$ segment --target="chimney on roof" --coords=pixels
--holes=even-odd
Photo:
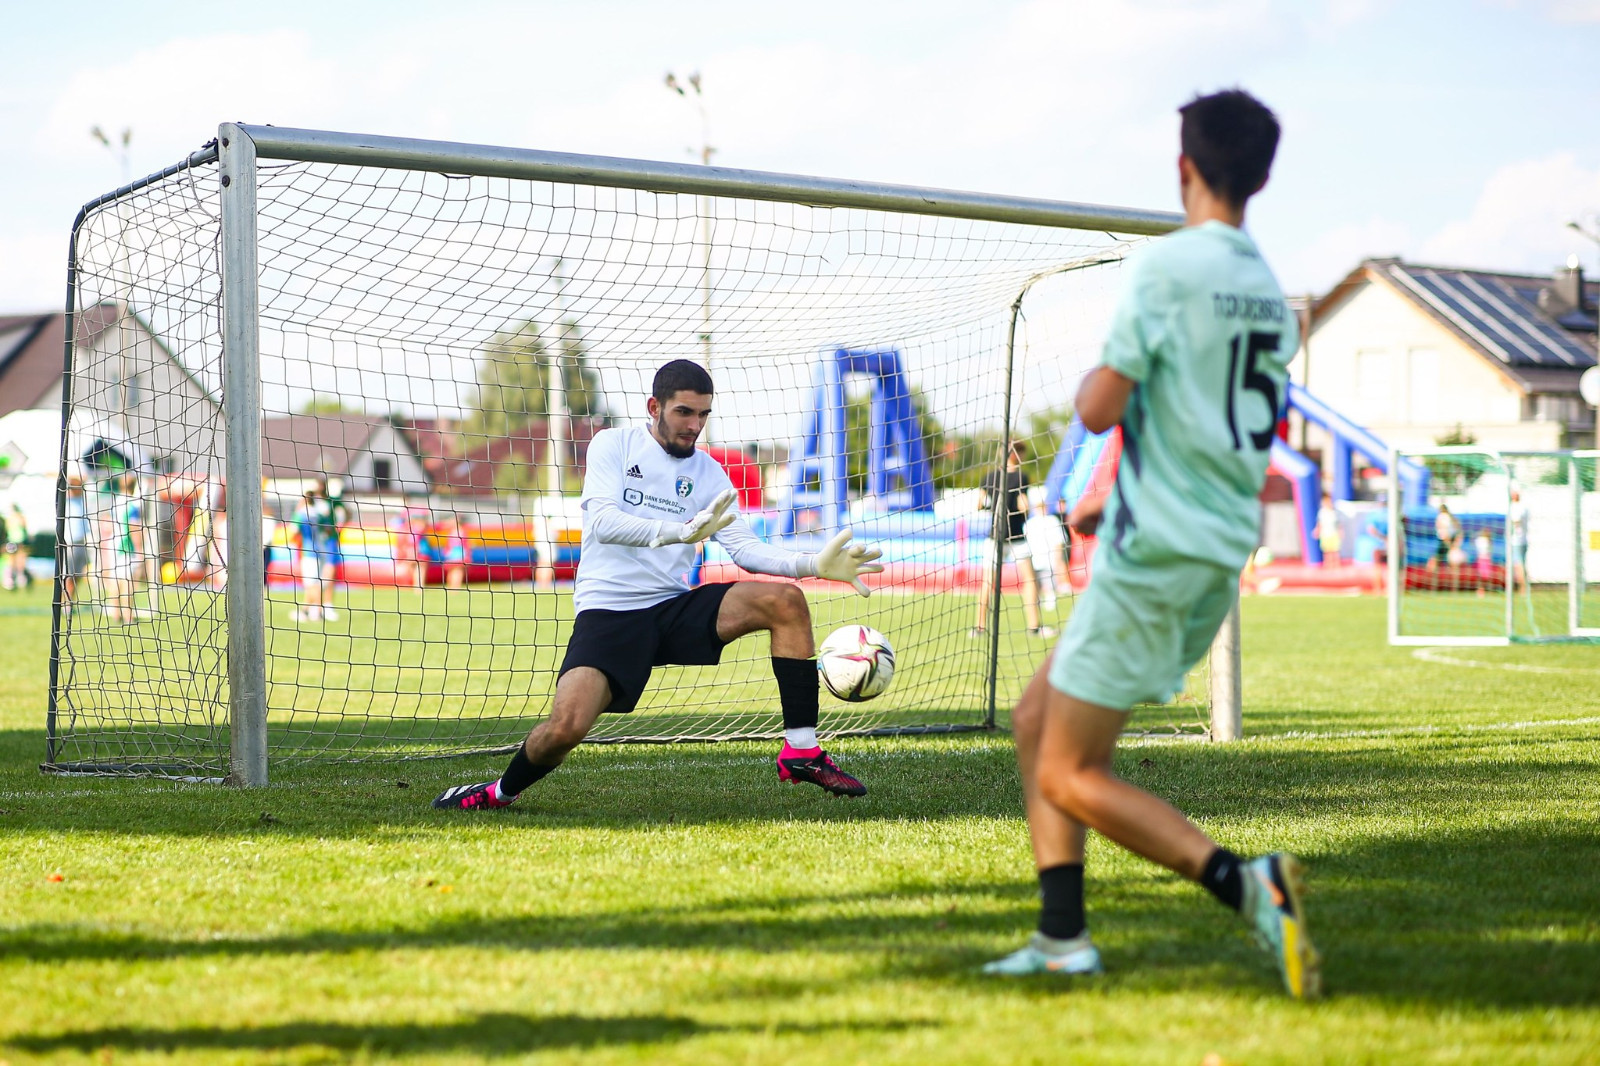
[[[1570,258],[1566,267],[1555,270],[1552,283],[1539,292],[1538,304],[1541,309],[1557,319],[1575,312],[1581,313],[1587,310],[1584,299],[1584,280],[1582,268],[1576,255]]]

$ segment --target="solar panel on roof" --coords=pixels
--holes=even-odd
[[[1487,330],[1472,309],[1471,305],[1452,289],[1442,284],[1437,274],[1431,272],[1405,275],[1434,305],[1499,358],[1514,363],[1518,354],[1491,330]]]
[[[1444,314],[1498,356],[1513,365],[1570,368],[1592,365],[1596,359],[1582,340],[1545,317],[1538,309],[1538,289],[1524,290],[1499,277],[1462,271],[1417,271],[1404,274]]]
[[[1576,366],[1574,355],[1566,349],[1567,339],[1559,328],[1544,321],[1534,308],[1528,307],[1515,297],[1513,290],[1493,279],[1482,279],[1464,271],[1453,279],[1475,299],[1480,315],[1497,326],[1505,336],[1516,338],[1518,349],[1531,365]]]

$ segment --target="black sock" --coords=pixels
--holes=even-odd
[[[815,728],[819,720],[819,696],[817,666],[815,659],[782,658],[774,656],[771,660],[773,672],[778,685],[784,729]]]
[[[1038,928],[1040,933],[1056,939],[1070,939],[1082,933],[1086,926],[1083,897],[1083,863],[1067,863],[1039,870],[1041,913]]]
[[[1243,888],[1242,859],[1226,849],[1218,847],[1209,858],[1200,878],[1200,883],[1221,902],[1235,911],[1239,911],[1242,905]]]
[[[525,747],[519,745],[506,770],[500,779],[500,791],[502,796],[508,799],[517,795],[556,769],[557,765],[535,765],[527,757]]]

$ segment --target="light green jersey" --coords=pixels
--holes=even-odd
[[[1101,546],[1137,564],[1174,558],[1196,559],[1238,569],[1258,544],[1261,490],[1291,358],[1298,345],[1298,327],[1268,266],[1247,233],[1212,220],[1170,234],[1134,257],[1100,362],[1137,383],[1122,419],[1123,456],[1101,530]]]
[[[117,555],[130,559],[137,554],[133,534],[134,529],[142,525],[142,508],[138,497],[134,496],[123,497],[114,495],[113,525],[114,529],[113,548]]]

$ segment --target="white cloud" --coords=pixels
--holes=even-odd
[[[1552,0],[1546,4],[1547,15],[1555,21],[1561,23],[1600,23],[1600,0]]]
[[[1583,238],[1566,227],[1567,221],[1591,218],[1600,207],[1600,170],[1583,167],[1572,152],[1562,152],[1545,158],[1521,161],[1503,166],[1489,178],[1468,216],[1449,223],[1421,243],[1416,252],[1417,259],[1432,263],[1542,273],[1562,263],[1576,250],[1588,261],[1594,251]]]
[[[1511,9],[1533,7],[1548,20],[1561,24],[1579,24],[1600,22],[1600,0],[1497,0],[1494,6]]]

